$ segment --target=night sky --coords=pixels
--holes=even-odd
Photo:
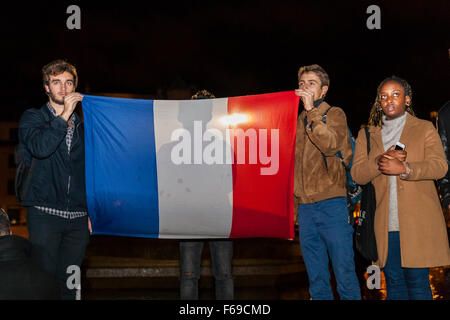
[[[2,10],[0,23],[3,91],[1,107],[1,120],[17,120],[26,108],[41,106],[46,100],[41,81],[41,67],[55,58],[66,59],[77,67],[80,77],[78,91],[91,94],[102,93],[132,93],[153,96],[170,88],[183,86],[193,89],[209,89],[218,97],[258,94],[295,89],[297,85],[297,71],[300,66],[317,63],[329,73],[331,81],[327,99],[330,104],[342,107],[346,112],[349,124],[354,132],[366,120],[379,83],[392,74],[405,78],[413,88],[413,107],[420,118],[429,118],[430,111],[439,109],[449,98],[450,70],[449,50],[450,46],[450,4],[449,0],[433,1],[239,1],[191,1],[175,2],[168,0],[159,4],[133,1],[109,2],[64,1],[27,4],[17,1]],[[381,9],[381,30],[370,30],[366,27],[367,7],[376,3]],[[70,30],[66,28],[67,6],[77,4],[81,10],[81,30]]]

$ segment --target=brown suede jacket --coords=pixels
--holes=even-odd
[[[337,197],[346,197],[346,176],[345,169],[341,161],[335,154],[340,150],[345,156],[344,161],[347,165],[350,162],[352,154],[345,113],[341,108],[333,107],[327,112],[326,125],[322,120],[322,116],[330,106],[326,102],[322,102],[319,106],[306,113],[304,109],[298,117],[296,140],[294,184],[294,194],[298,199],[299,203],[312,203]],[[304,123],[305,115],[307,121],[306,130]],[[321,152],[325,155],[326,158],[327,168],[324,159]]]

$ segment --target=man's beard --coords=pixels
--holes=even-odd
[[[54,94],[53,95],[52,91],[48,91],[47,94],[51,100],[57,104],[62,105],[64,105],[64,98],[60,99],[60,100],[56,98]]]

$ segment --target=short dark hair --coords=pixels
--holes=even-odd
[[[0,208],[0,236],[10,235],[10,231],[11,231],[10,227],[10,223],[8,215],[4,211],[4,210]]]
[[[55,76],[60,74],[66,71],[73,75],[74,81],[74,87],[76,88],[78,84],[78,77],[77,72],[75,66],[74,66],[66,61],[61,59],[59,59],[51,62],[45,65],[42,69],[43,84],[45,89],[45,85],[49,85],[50,77],[51,75]]]
[[[330,83],[329,77],[325,70],[320,66],[317,64],[311,64],[313,65],[304,66],[300,67],[298,73],[298,81],[300,81],[300,79],[303,73],[310,72],[314,72],[319,78],[321,82],[321,87],[326,86],[330,87],[329,86],[329,82]]]

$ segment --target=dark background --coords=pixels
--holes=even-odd
[[[2,8],[0,25],[2,73],[1,120],[17,120],[26,108],[41,106],[47,99],[43,91],[40,70],[42,66],[56,58],[63,58],[76,65],[80,77],[78,91],[91,94],[102,93],[129,93],[151,95],[161,99],[168,88],[187,87],[192,90],[205,88],[214,92],[217,97],[224,97],[292,90],[297,87],[297,71],[300,66],[316,63],[325,68],[331,79],[328,102],[341,107],[346,111],[350,127],[355,132],[361,123],[366,122],[378,85],[384,78],[393,74],[404,78],[411,84],[413,91],[413,107],[420,118],[430,119],[430,111],[437,111],[449,98],[450,69],[449,64],[450,4],[449,0],[421,1],[226,1],[221,2],[195,1],[176,2],[168,0],[156,2],[102,2],[70,1],[26,3],[15,1]],[[67,6],[77,4],[81,9],[81,30],[70,30],[66,28]],[[370,30],[366,28],[367,6],[375,4],[381,8],[381,30]]]

